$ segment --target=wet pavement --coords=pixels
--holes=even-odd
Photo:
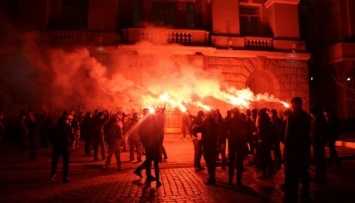
[[[193,146],[191,140],[182,140],[178,134],[170,134],[165,136],[164,144],[168,154],[168,161],[160,164],[162,186],[157,189],[154,181],[150,188],[144,188],[145,178],[141,179],[132,172],[139,164],[135,162],[129,162],[129,152],[121,152],[122,170],[118,172],[116,164],[112,163],[108,171],[103,169],[104,161],[93,161],[93,157],[84,157],[83,142],[79,149],[72,152],[69,177],[72,182],[67,184],[61,182],[62,164],[58,164],[57,179],[53,182],[49,182],[49,176],[51,157],[51,148],[39,148],[38,157],[34,162],[29,160],[28,152],[19,152],[16,147],[1,143],[0,148],[0,202],[136,202],[240,202],[282,202],[283,194],[280,186],[284,180],[283,168],[276,171],[272,178],[263,179],[260,171],[256,170],[254,166],[250,166],[247,159],[244,163],[245,170],[243,177],[244,188],[232,187],[227,184],[228,178],[228,172],[217,166],[217,186],[204,185],[207,178],[207,171],[195,172],[193,168]],[[355,202],[355,149],[350,147],[342,147],[344,143],[338,143],[338,152],[342,160],[340,167],[330,165],[327,169],[327,185],[319,185],[311,184],[311,202]],[[314,169],[311,165],[311,175],[315,174]]]

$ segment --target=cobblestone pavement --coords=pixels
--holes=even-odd
[[[111,168],[107,171],[103,170],[103,161],[94,162],[92,157],[84,157],[82,147],[72,153],[69,177],[73,182],[66,184],[61,182],[61,165],[58,166],[58,174],[55,182],[49,182],[50,158],[51,148],[38,149],[38,159],[34,161],[28,161],[28,152],[22,153],[18,152],[16,148],[4,144],[0,144],[0,202],[241,202],[282,202],[283,193],[280,187],[284,177],[282,168],[278,170],[272,178],[265,179],[261,178],[261,172],[256,170],[245,161],[245,170],[243,178],[245,188],[232,187],[227,185],[228,173],[219,167],[217,169],[217,186],[206,186],[207,171],[195,172],[192,166],[193,148],[190,140],[183,141],[176,135],[166,135],[165,146],[168,153],[168,161],[160,164],[161,170],[161,179],[163,186],[156,188],[154,182],[150,188],[144,188],[144,180],[133,174],[133,169],[139,165],[134,162],[129,162],[128,152],[121,152],[123,170],[117,172],[115,163],[111,164]],[[338,147],[339,154],[344,157],[340,168],[333,166],[329,167],[327,176],[328,184],[324,186],[311,185],[312,202],[355,202],[355,158],[355,149],[343,147]],[[312,176],[314,171],[312,165],[311,170]]]

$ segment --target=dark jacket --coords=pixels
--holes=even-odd
[[[130,138],[135,140],[140,139],[139,134],[139,120],[131,119],[127,125],[127,132]]]
[[[271,118],[271,122],[276,132],[275,133],[273,136],[274,142],[276,143],[280,142],[280,136],[282,128],[282,119],[276,116],[272,117]]]
[[[240,114],[239,116],[233,117],[228,119],[227,122],[228,134],[227,138],[229,143],[242,143],[246,142],[246,138],[247,139],[245,130],[246,124],[246,120],[242,118],[242,117]]]
[[[67,147],[71,146],[74,140],[74,134],[73,129],[70,124],[65,123],[65,122],[60,120],[52,129],[50,135],[50,141],[53,147]]]
[[[205,120],[202,125],[198,126],[196,126],[192,129],[194,133],[196,133],[201,132],[202,136],[201,142],[205,150],[204,150],[206,153],[206,150],[211,149],[211,150],[216,149],[217,149],[217,142],[219,130],[219,126],[217,122],[211,117],[213,116],[208,116]],[[210,151],[213,152],[214,154],[214,151]]]
[[[285,134],[284,149],[284,153],[285,159],[292,161],[293,160],[297,160],[302,159],[305,161],[310,158],[310,150],[311,142],[310,135],[311,119],[309,115],[303,110],[299,110],[297,111],[293,111],[288,115]]]
[[[271,122],[270,118],[266,115],[263,115],[259,117],[258,122],[258,140],[264,143],[268,143],[271,144],[274,140],[277,134],[275,129]]]
[[[93,131],[92,133],[93,127],[93,118],[89,116],[86,116],[83,120],[83,121],[80,126],[81,134],[84,140],[91,140],[92,138]]]
[[[329,134],[328,140],[329,139],[331,141],[338,140],[339,136],[338,133],[339,135],[339,122],[338,118],[335,114],[331,113],[329,113],[329,115],[327,119],[326,119],[328,124]]]
[[[312,139],[312,143],[315,145],[320,146],[325,146],[327,142],[329,133],[329,129],[327,123],[327,122],[323,114],[320,112],[321,113],[316,113],[313,117],[312,121],[311,122],[311,129],[310,134]]]
[[[199,113],[199,115],[195,117],[193,117],[193,120],[192,120],[190,129],[193,129],[193,128],[197,126],[201,126],[204,123],[203,118],[203,114],[201,113]],[[193,138],[197,138],[198,137],[196,132],[195,132],[192,130],[192,136]]]
[[[109,116],[108,113],[105,117],[101,118],[102,113],[100,113],[94,118],[93,123],[93,136],[94,140],[95,138],[97,139],[104,136],[104,128],[106,124],[109,120]]]
[[[120,146],[121,140],[123,136],[123,133],[121,128],[118,124],[118,123],[114,121],[110,121],[107,125],[108,125],[107,132],[105,135],[105,139],[108,145],[115,146]]]
[[[139,133],[140,139],[145,149],[150,148],[154,148],[159,146],[161,142],[162,137],[161,136],[161,129],[158,124],[155,115],[151,114],[147,115],[141,120],[141,122],[139,128]]]

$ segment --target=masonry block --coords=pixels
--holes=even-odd
[[[290,62],[292,61],[288,60],[277,60],[278,62],[278,66],[290,66],[291,65]]]
[[[223,80],[227,81],[231,81],[231,73],[224,73],[226,72],[222,73],[223,79]]]
[[[280,91],[280,95],[282,95],[287,98],[287,97],[292,98],[291,90],[285,89],[281,90]]]
[[[297,68],[298,72],[298,75],[308,75],[308,68],[306,67],[299,67]]]
[[[298,75],[297,78],[298,76],[298,82],[305,83],[309,84],[308,83],[308,81],[309,81],[307,76]]]
[[[292,67],[288,66],[290,67],[285,67],[285,74],[297,75],[298,71],[299,70],[295,67]]]
[[[285,67],[273,66],[269,69],[276,75],[280,75],[285,74]]]
[[[229,66],[225,65],[227,66],[223,66],[223,72],[227,72],[236,73],[238,72],[238,70],[237,66]]]
[[[279,82],[290,82],[292,77],[292,75],[282,75],[278,78],[279,80]]]
[[[243,74],[247,76],[249,76],[251,73],[249,69],[245,66],[238,66],[238,72]]]
[[[244,59],[238,58],[230,58],[230,64],[233,65],[243,65],[244,61]]]
[[[307,90],[309,89],[309,87],[308,83],[298,83],[298,89]]]
[[[230,61],[228,57],[220,57],[222,58],[217,58],[216,63],[222,65],[229,65],[230,63]]]
[[[208,57],[208,64],[217,64],[216,61],[216,57]]]
[[[297,83],[293,83],[289,82],[290,83],[285,83],[285,89],[293,90],[297,89],[298,86]]]
[[[231,73],[231,80],[236,81],[241,81],[246,82],[247,78],[243,75],[238,73]]]

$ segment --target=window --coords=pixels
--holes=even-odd
[[[174,28],[195,28],[195,3],[191,2],[167,1],[162,0],[158,0],[143,2],[143,4],[141,0],[133,0],[133,27],[139,27],[141,22],[149,22],[155,25],[160,26],[168,26]]]
[[[176,3],[174,2],[152,2],[152,8],[151,21],[156,24],[159,25],[166,26],[170,26],[177,27],[177,16]]]
[[[61,3],[60,22],[60,26],[62,29],[69,30],[76,30],[85,29],[87,26],[87,16],[88,4],[88,0],[62,0]]]
[[[248,36],[260,36],[261,33],[260,32],[261,25],[260,18],[260,7],[258,6],[250,6],[240,5],[240,27],[241,35]]]
[[[194,28],[195,25],[194,20],[194,16],[195,12],[194,3],[187,3],[186,6],[186,28]]]
[[[133,25],[134,27],[138,27],[141,20],[142,5],[141,0],[134,0],[133,3]]]

